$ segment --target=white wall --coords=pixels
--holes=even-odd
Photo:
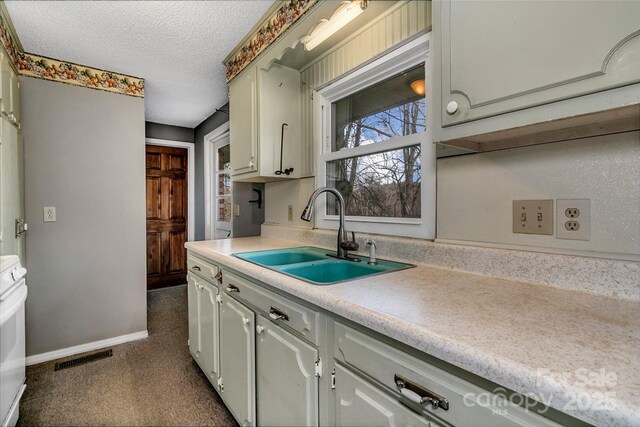
[[[603,252],[615,254],[640,254],[640,132],[630,132],[621,134],[501,151],[441,159],[437,160],[437,238],[444,239],[562,249]],[[568,199],[591,198],[591,236],[589,241],[564,240],[549,236],[518,234],[512,233],[512,200],[525,199]]]
[[[21,104],[25,151],[25,192],[26,218],[28,223],[26,264],[29,293],[26,305],[27,355],[34,355],[146,330],[146,223],[145,190],[145,136],[144,103],[142,99],[32,78],[21,77]],[[56,206],[57,222],[43,223],[43,206]]]
[[[307,178],[305,179],[277,182],[266,184],[268,191],[265,201],[265,223],[285,225],[304,228],[313,228],[313,222],[307,222],[300,219],[302,212],[315,188],[315,178]],[[293,221],[288,221],[288,206],[293,205]]]

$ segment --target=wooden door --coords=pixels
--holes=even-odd
[[[146,145],[146,195],[147,217],[147,288],[151,289],[168,286],[178,285],[186,283],[186,249],[184,245],[187,239],[187,155],[187,149]]]

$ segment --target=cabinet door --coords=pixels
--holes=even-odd
[[[256,329],[257,333],[256,348],[257,394],[258,398],[257,407],[257,418],[259,425],[270,426],[317,426],[319,421],[318,402],[318,379],[315,373],[315,365],[318,358],[318,350],[262,316],[258,316]]]
[[[24,219],[24,188],[23,149],[22,138],[15,127],[5,118],[0,118],[0,169],[2,176],[0,180],[0,221],[1,225],[0,236],[0,252],[4,255],[18,255],[23,263],[25,262],[24,253],[24,235],[16,238],[16,220]]]
[[[335,411],[337,426],[420,426],[425,427],[430,426],[429,420],[415,413],[373,386],[340,365],[336,365],[335,372],[335,398],[336,406]]]
[[[188,310],[189,336],[189,350],[195,360],[200,364],[201,349],[200,340],[200,313],[198,300],[200,291],[199,290],[200,285],[195,275],[187,274]]]
[[[259,69],[259,125],[259,148],[260,174],[267,176],[276,176],[275,172],[282,166],[282,170],[293,168],[292,175],[280,175],[280,177],[299,177],[301,162],[301,94],[300,71],[277,64],[272,64],[268,70]],[[281,138],[282,142],[282,165],[280,165],[281,149]]]
[[[436,99],[442,127],[457,124],[640,82],[640,4],[636,1],[593,1],[576,3],[560,1],[502,2],[484,2],[443,0],[434,3],[434,32],[436,37],[434,65],[442,70],[441,99]],[[451,106],[452,110],[447,113],[447,105],[452,102]]]
[[[235,417],[237,422],[244,426],[250,426],[255,425],[255,329],[254,313],[242,304],[223,293],[220,315],[220,337],[221,359],[220,373],[222,379],[221,394],[227,406]]]
[[[256,67],[247,70],[241,75],[235,78],[233,82],[229,87],[230,101],[230,134],[231,162],[233,170],[233,175],[243,174],[256,171],[258,162],[257,154],[258,144],[257,130],[258,124],[258,117]]]
[[[218,292],[218,288],[204,281],[199,294],[199,305],[200,313],[199,317],[200,327],[200,343],[202,368],[210,382],[217,388],[217,382],[219,374],[219,328],[218,305],[216,299]]]
[[[1,53],[0,70],[1,92],[0,111],[3,115],[8,117],[11,109],[11,93],[12,77],[13,71],[10,65],[9,60],[9,56],[3,52]]]
[[[20,124],[20,94],[19,96],[20,85],[17,74],[11,69],[11,87],[10,100],[11,98],[10,107],[10,112],[16,124]]]

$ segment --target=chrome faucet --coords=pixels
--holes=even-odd
[[[312,219],[313,211],[313,206],[317,198],[321,193],[328,192],[332,194],[337,198],[339,207],[339,228],[337,238],[336,258],[359,262],[360,258],[350,257],[347,251],[357,251],[359,247],[355,240],[355,235],[352,231],[352,239],[348,240],[348,234],[345,227],[345,204],[344,199],[341,193],[335,189],[330,187],[322,187],[315,190],[310,197],[307,205],[302,212],[301,219],[308,222]]]
[[[368,239],[365,245],[369,247],[369,259],[368,264],[372,265],[376,265],[378,264],[376,256],[376,253],[377,245],[375,241],[371,239]]]

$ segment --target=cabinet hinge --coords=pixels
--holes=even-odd
[[[218,295],[216,295],[215,301],[219,304],[223,303],[222,302],[222,297],[219,293]]]
[[[322,359],[320,358],[317,359],[319,360],[315,362],[315,376],[318,378],[322,378]]]
[[[311,99],[313,102],[314,98],[314,92],[311,92]]]
[[[217,384],[219,388],[220,392],[224,392],[224,386],[223,381],[221,376],[217,381]]]
[[[331,376],[331,389],[334,390],[335,390],[336,386],[336,382],[335,367],[332,371]]]
[[[187,341],[188,346],[190,346],[190,339],[188,339],[188,343]]]

